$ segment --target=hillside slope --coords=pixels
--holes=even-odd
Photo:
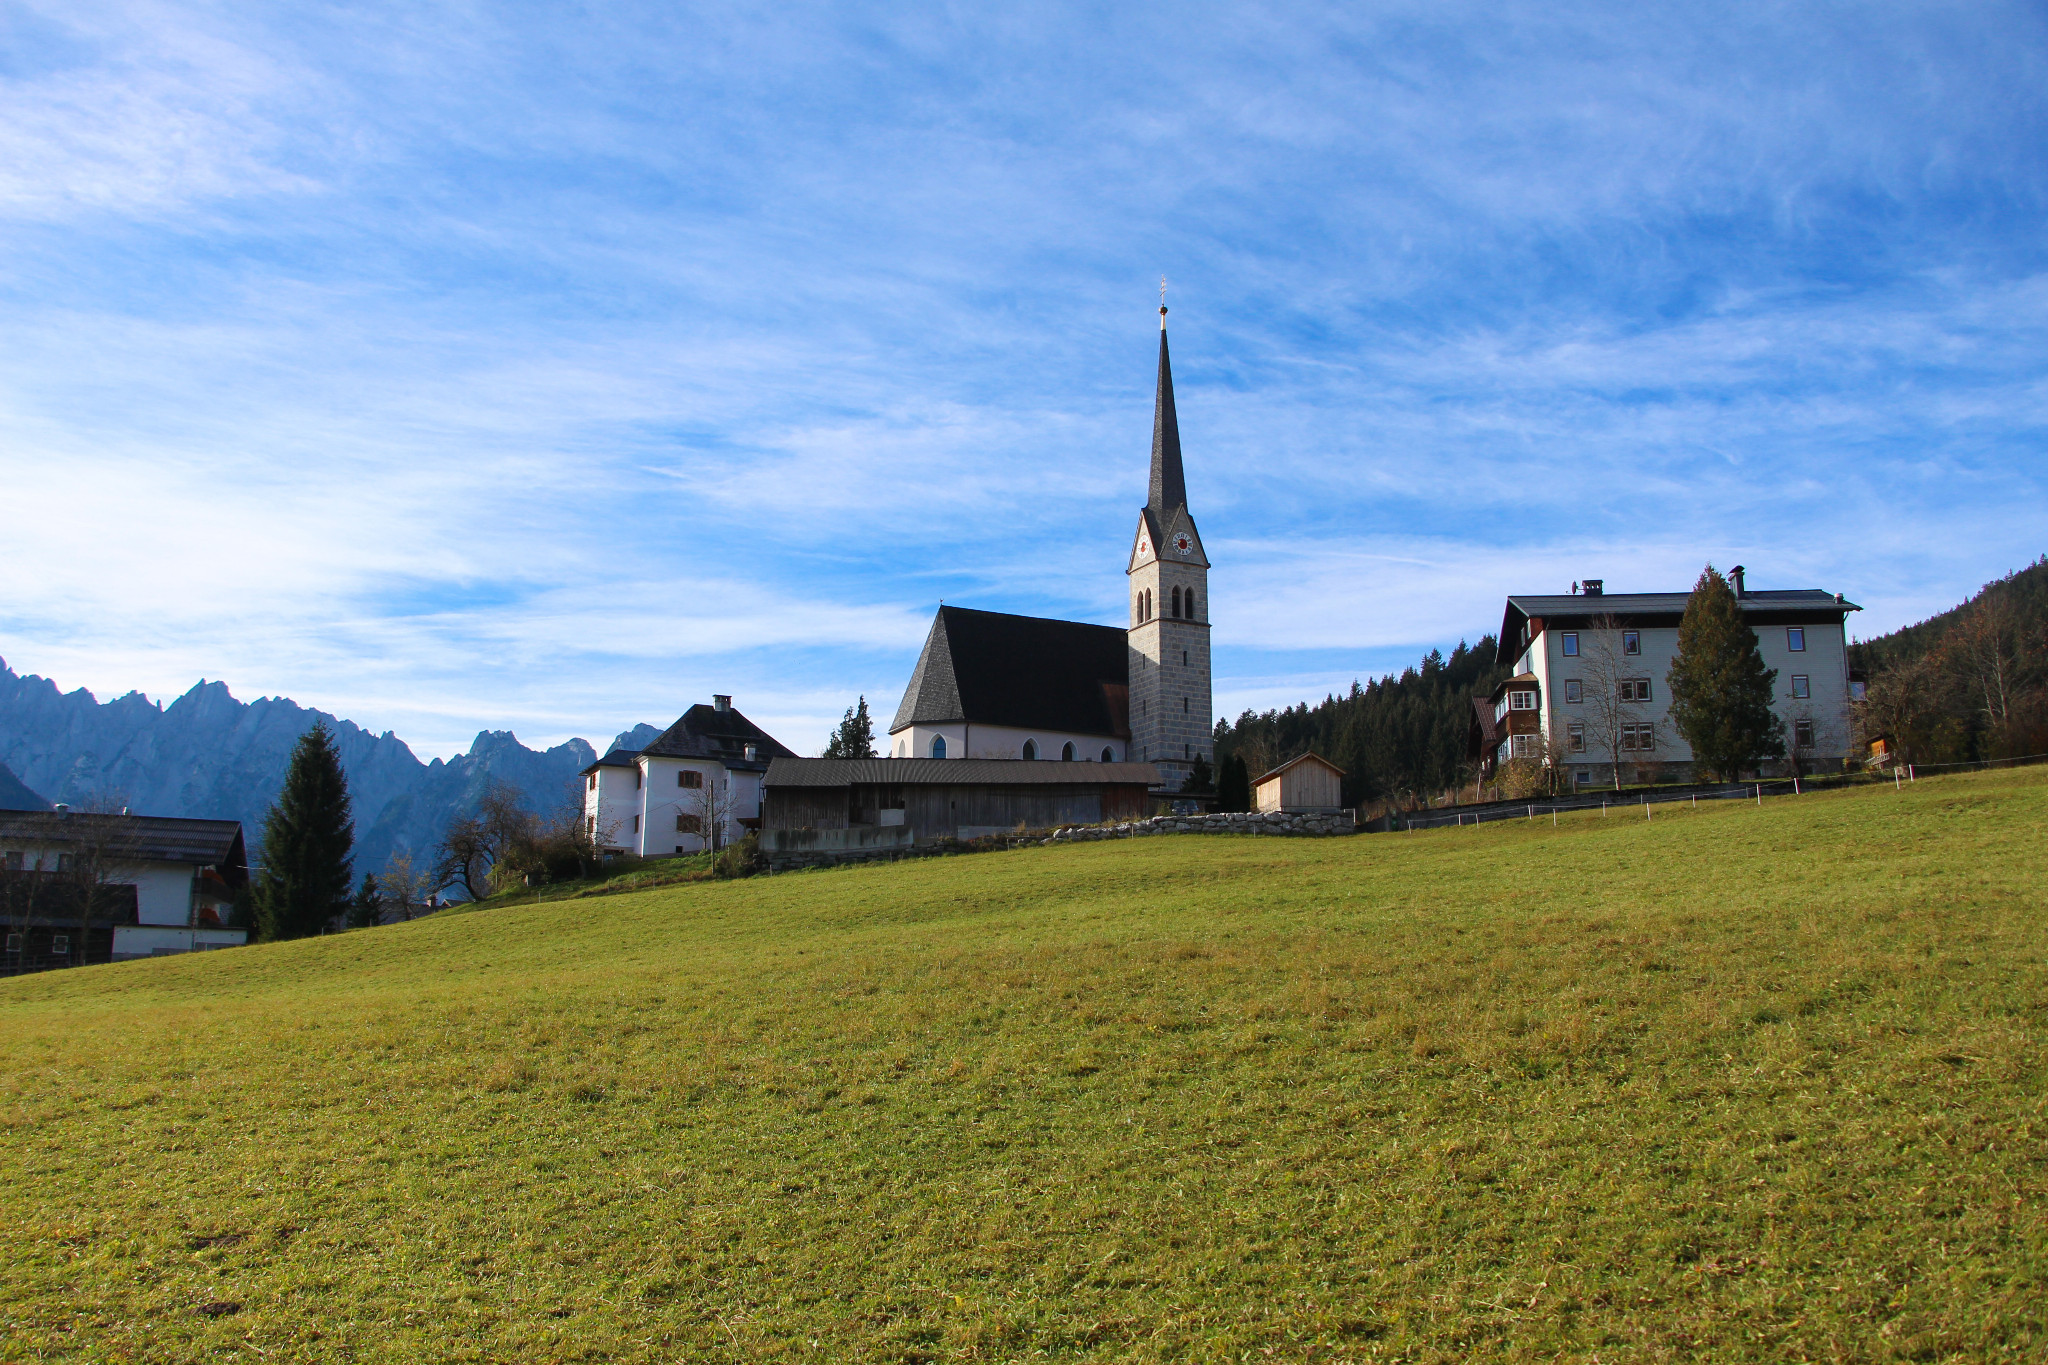
[[[0,1094],[0,1357],[160,1360],[264,1353],[267,1360],[1077,1359],[2038,1359],[2048,1352],[2048,1147],[2043,1112],[2048,976],[2038,933],[2048,850],[2048,770],[2032,769],[1707,809],[1323,841],[1182,838],[1035,849],[464,914],[328,938],[0,982],[9,1060]]]

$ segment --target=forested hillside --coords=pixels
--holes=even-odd
[[[1349,805],[1372,800],[1400,800],[1428,796],[1463,784],[1472,696],[1489,690],[1507,674],[1496,660],[1496,640],[1487,634],[1473,647],[1461,641],[1447,660],[1434,649],[1415,667],[1363,683],[1354,682],[1347,695],[1261,714],[1246,711],[1233,723],[1220,720],[1214,736],[1218,763],[1233,756],[1243,758],[1253,776],[1311,749],[1346,769],[1344,799]]]
[[[1861,720],[1869,738],[1888,738],[1910,762],[1926,763],[1982,760],[2048,752],[2048,556],[1987,585],[1967,602],[1918,624],[1851,646],[1851,666],[1867,673],[1868,693]]]

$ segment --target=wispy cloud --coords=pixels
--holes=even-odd
[[[1150,432],[1151,286],[1168,273],[1191,491],[1214,557],[1220,704],[1283,705],[1494,627],[1503,595],[1588,575],[1663,587],[1739,558],[1763,581],[1824,586],[1866,603],[1865,634],[1933,611],[2043,549],[2048,305],[2048,23],[2035,8],[1375,4],[1097,11],[614,6],[575,15],[412,4],[337,6],[16,5],[0,45],[0,426],[0,648],[13,664],[100,689],[178,692],[201,674],[317,703],[445,754],[488,725],[538,742],[665,718],[712,690],[736,692],[810,749],[856,692],[887,713],[937,598],[1114,621]]]

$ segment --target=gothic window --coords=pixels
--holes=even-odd
[[[1114,762],[1114,752],[1112,747],[1105,746],[1102,752],[1100,761],[1104,763]]]
[[[1183,614],[1181,589],[1176,586],[1172,592],[1171,607],[1173,619],[1181,619]]]
[[[1195,607],[1195,596],[1193,588],[1188,588],[1185,592],[1183,601],[1185,618],[1189,620],[1194,620],[1198,619]]]
[[[1021,757],[1025,760],[1035,760],[1038,756],[1038,748],[1034,739],[1027,739],[1022,746]]]
[[[1062,753],[1061,757],[1063,761],[1071,762],[1075,760],[1076,756],[1076,750],[1074,744],[1070,741],[1063,745]]]
[[[934,736],[930,746],[930,757],[934,759],[944,759],[947,755],[947,746],[944,736]]]
[[[1152,618],[1152,591],[1148,588],[1142,594],[1142,607],[1141,620],[1148,621]]]

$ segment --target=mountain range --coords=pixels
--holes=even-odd
[[[529,809],[548,815],[577,799],[576,775],[598,756],[592,745],[579,737],[541,752],[526,747],[509,731],[482,731],[463,755],[423,762],[393,733],[374,735],[351,722],[282,698],[236,699],[223,682],[201,682],[166,706],[135,692],[101,703],[85,688],[63,693],[49,678],[16,674],[0,659],[0,804],[34,805],[34,797],[75,805],[122,805],[150,815],[239,819],[255,854],[265,812],[280,788],[296,740],[319,719],[333,730],[354,803],[357,873],[378,871],[395,849],[426,856],[452,816],[474,810],[480,797],[495,782],[511,786]],[[644,723],[616,737],[614,746],[641,747],[660,733]]]

